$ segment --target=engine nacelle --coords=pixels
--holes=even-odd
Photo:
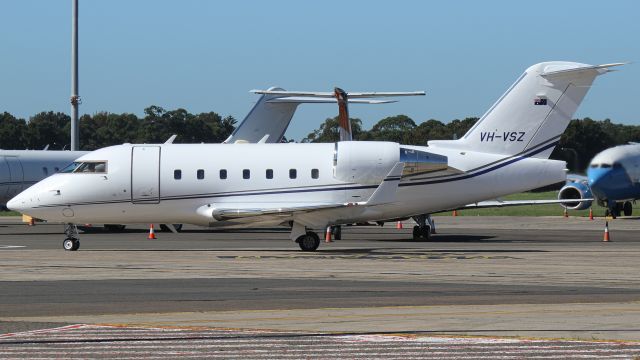
[[[577,200],[587,198],[592,198],[592,194],[590,188],[585,183],[581,182],[575,182],[564,185],[560,190],[558,194],[558,200],[568,200],[560,204],[567,209],[576,210],[581,210],[588,209],[591,205],[593,201],[569,201],[575,199]]]
[[[334,155],[334,177],[342,181],[364,184],[379,184],[385,177],[394,165],[399,161],[400,157],[399,144],[390,142],[369,142],[343,141],[337,143]]]

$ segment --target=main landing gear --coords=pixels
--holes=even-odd
[[[605,210],[605,217],[611,216],[614,220],[615,218],[621,215],[627,216],[631,216],[633,211],[633,206],[630,201],[620,202],[614,202],[612,201],[607,204],[607,208]]]
[[[433,226],[433,222],[429,214],[425,214],[423,215],[413,216],[414,221],[419,225],[414,226],[413,231],[413,240],[418,241],[422,240],[429,241],[430,239],[431,233]]]
[[[297,222],[291,222],[292,229],[291,227],[290,239],[294,241],[299,245],[301,250],[310,252],[317,250],[320,244],[320,238],[316,233],[312,231],[308,231],[305,226]]]
[[[307,231],[306,234],[299,236],[296,240],[300,247],[304,251],[316,251],[320,244],[320,240],[319,237],[316,233],[311,231]]]
[[[63,248],[68,251],[74,251],[78,250],[80,246],[80,242],[78,238],[78,232],[77,228],[75,224],[65,224],[65,233],[66,237],[63,243]]]

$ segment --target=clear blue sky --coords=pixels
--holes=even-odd
[[[142,113],[144,108],[153,104],[169,109],[184,108],[193,113],[212,111],[242,119],[257,97],[247,91],[277,85],[290,90],[330,90],[336,85],[352,91],[398,91],[427,90],[427,97],[406,98],[392,105],[352,105],[351,115],[362,119],[367,129],[384,116],[406,114],[419,123],[433,117],[447,123],[450,119],[481,115],[529,65],[546,60],[567,60],[596,64],[623,61],[636,62],[598,79],[576,115],[601,119],[607,117],[618,123],[640,124],[638,83],[640,79],[640,1],[332,1],[287,1],[125,0],[94,1],[80,0],[80,74],[81,114],[100,111]],[[45,109],[69,113],[71,0],[6,0],[0,6],[0,110],[25,118]],[[304,105],[297,113],[286,136],[299,139],[338,111],[333,105]]]

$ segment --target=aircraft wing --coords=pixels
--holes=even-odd
[[[566,203],[569,201],[566,199],[563,200],[553,199],[546,200],[495,200],[485,201],[469,204],[456,209],[488,208],[497,207],[517,206],[530,205],[558,204]],[[570,199],[571,202],[593,201],[593,198],[584,198],[582,199]]]
[[[257,204],[235,203],[208,204],[197,209],[197,214],[220,221],[224,221],[244,218],[265,216],[286,218],[308,212],[326,209],[335,209],[352,207],[375,206],[390,203],[395,201],[398,186],[404,166],[404,162],[398,162],[390,171],[373,193],[367,201],[351,203],[311,203],[307,202],[301,203],[292,202],[262,203]]]

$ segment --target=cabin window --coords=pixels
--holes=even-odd
[[[317,169],[312,169],[311,172],[311,177],[314,179],[318,179],[319,177],[319,170]]]
[[[250,179],[250,170],[248,169],[244,169],[242,175],[243,173],[243,179]]]
[[[174,179],[179,180],[181,179],[182,175],[182,174],[181,170],[177,169],[175,170],[174,171]]]
[[[297,175],[297,170],[295,169],[290,169],[289,172],[289,178],[292,179],[296,179]]]
[[[273,179],[273,169],[266,169],[266,178],[269,179]]]
[[[225,169],[221,169],[219,173],[220,180],[221,179],[227,179],[227,170]]]
[[[82,173],[107,173],[107,166],[106,161],[85,161],[87,162],[82,162],[74,169],[67,172]],[[69,169],[73,164],[68,167]]]
[[[204,169],[198,169],[197,172],[197,179],[201,180],[204,179],[205,175]]]
[[[44,167],[42,168],[44,176],[48,176],[48,168],[46,167]]]

